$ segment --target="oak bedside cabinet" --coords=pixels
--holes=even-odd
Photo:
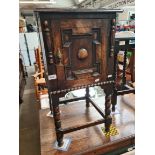
[[[45,71],[48,89],[52,102],[52,106],[54,118],[56,134],[57,138],[58,146],[63,146],[63,136],[64,134],[102,123],[106,123],[105,124],[106,131],[109,131],[110,124],[112,123],[111,112],[111,98],[113,94],[114,82],[115,80],[113,76],[115,73],[113,72],[114,64],[113,65],[114,59],[113,54],[114,54],[115,20],[117,12],[123,12],[120,10],[110,10],[100,9],[96,10],[92,9],[38,9],[35,11],[38,24],[41,43],[41,47],[43,52],[44,57]],[[86,108],[89,108],[89,104],[92,104],[95,108],[101,115],[103,118],[99,120],[93,122],[89,122],[85,124],[62,129],[61,124],[59,107],[59,103],[60,104],[65,102],[76,101],[80,99],[85,99],[86,103]],[[90,97],[89,92],[89,87],[93,87],[96,86],[101,86],[105,93],[105,109],[101,109]],[[58,99],[66,94],[66,93],[75,90],[82,89],[85,88],[86,92],[83,97],[76,98],[67,100],[62,102]],[[112,105],[115,106],[115,103]]]

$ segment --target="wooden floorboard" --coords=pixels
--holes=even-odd
[[[99,125],[87,128],[77,131],[70,133],[64,135],[64,137],[71,137],[72,141],[68,151],[66,152],[63,151],[59,151],[53,148],[53,145],[56,139],[53,118],[47,117],[46,115],[49,111],[49,109],[44,110],[40,110],[40,135],[41,151],[41,155],[60,155],[83,154],[101,154],[114,150],[114,149],[119,148],[133,144],[134,144],[134,131],[135,127],[134,114],[134,109],[128,106],[122,101],[120,96],[119,95],[118,100],[117,109],[118,113],[112,115],[113,119],[113,126],[115,126],[118,130],[119,134],[115,136],[112,136],[108,138],[107,139],[101,130],[101,127],[104,127],[104,124]],[[93,106],[86,108],[84,100],[79,102],[76,102],[71,104],[60,106],[61,111],[62,127],[64,128],[69,127],[80,124],[84,124],[86,122],[97,120],[102,118],[98,112],[97,112]],[[95,101],[100,107],[100,108],[104,109],[104,99],[102,96],[101,98],[95,99]]]

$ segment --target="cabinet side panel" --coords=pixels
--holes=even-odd
[[[40,13],[39,14],[38,18],[37,21],[38,19],[39,29],[39,33],[41,34],[40,36],[42,51],[43,53],[44,63],[46,67],[46,69],[45,74],[48,87],[49,92],[50,91],[58,89],[57,88],[57,79],[55,65],[54,61],[53,48],[53,44],[52,40],[51,31],[50,24],[51,26],[51,21],[49,17],[50,17],[49,15],[45,16]]]

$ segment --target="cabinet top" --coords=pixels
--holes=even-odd
[[[104,8],[100,9],[76,9],[70,8],[66,9],[54,8],[38,8],[34,10],[36,11],[34,12],[49,12],[53,13],[51,12],[56,13],[65,13],[63,12],[68,13],[96,13],[94,12],[99,13],[120,13],[124,11],[120,9],[102,9]]]

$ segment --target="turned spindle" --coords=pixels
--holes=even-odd
[[[63,133],[61,131],[61,121],[60,116],[59,103],[59,99],[57,95],[53,96],[55,95],[52,96],[53,109],[54,123],[55,121],[56,134],[58,145],[60,148],[63,144]]]
[[[86,107],[89,107],[90,106],[89,101],[89,96],[90,98],[89,91],[89,87],[86,87],[86,96],[85,94],[86,98]]]
[[[106,94],[105,99],[105,131],[108,132],[110,128],[110,126],[112,122],[112,118],[110,114],[111,114],[111,95],[110,94]]]

